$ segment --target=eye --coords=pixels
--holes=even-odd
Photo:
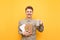
[[[26,11],[27,13],[31,13],[33,11]]]
[[[28,10],[27,12],[29,12]]]

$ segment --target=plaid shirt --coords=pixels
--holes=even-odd
[[[38,22],[36,20],[28,19],[24,19],[20,21],[19,20],[18,31],[20,35],[21,33],[22,37],[22,40],[36,40],[36,29],[41,32],[45,29],[44,28],[43,24],[42,24],[38,26],[36,26],[36,22]],[[25,24],[27,23],[31,23],[33,25],[32,30],[32,35],[27,37],[22,34],[21,30],[19,28],[20,25]]]

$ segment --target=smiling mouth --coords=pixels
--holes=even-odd
[[[30,15],[32,14],[27,14]]]

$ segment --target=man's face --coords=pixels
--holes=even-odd
[[[26,11],[26,15],[29,19],[30,18],[32,17],[32,13],[33,13],[32,9],[27,9]]]

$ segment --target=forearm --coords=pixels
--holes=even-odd
[[[22,32],[20,28],[21,25],[19,23],[18,28],[18,33],[21,34],[22,34]]]
[[[38,26],[37,30],[38,28],[38,31],[43,32],[44,31],[44,27],[43,24],[40,24],[40,26]]]

